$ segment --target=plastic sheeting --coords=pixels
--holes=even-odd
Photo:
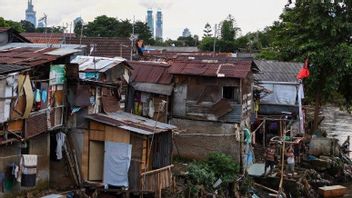
[[[105,141],[105,149],[104,164],[103,183],[106,185],[110,185],[122,187],[128,187],[128,171],[130,166],[132,149],[132,145],[130,144],[113,142],[109,141]]]
[[[297,91],[297,87],[296,85],[270,84],[261,84],[264,88],[272,91],[272,93],[267,95],[262,98],[261,99],[261,104],[269,104],[288,105],[296,105]]]

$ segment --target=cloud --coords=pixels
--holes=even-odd
[[[159,9],[159,8],[162,9],[167,9],[171,8],[173,4],[172,0],[138,0],[139,4],[144,7],[146,8]]]

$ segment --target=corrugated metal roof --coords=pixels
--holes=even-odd
[[[252,61],[239,61],[231,63],[216,63],[216,61],[195,61],[189,60],[191,61],[177,61],[173,63],[168,72],[172,74],[185,75],[208,76],[216,77],[237,78],[245,78],[251,70]]]
[[[135,90],[141,91],[149,93],[152,93],[166,95],[170,96],[173,90],[173,86],[171,85],[165,85],[150,83],[140,83],[136,82],[132,84],[132,85]]]
[[[81,50],[86,47],[85,45],[69,44],[59,44],[35,43],[10,43],[0,47],[0,50],[5,50],[15,48],[23,48],[27,47],[34,48],[56,48],[73,49],[81,49]]]
[[[81,38],[66,38],[66,43],[77,44],[82,44],[88,46],[87,50],[88,49],[89,49],[94,45],[95,45],[95,49],[91,54],[92,56],[111,57],[118,57],[116,56],[122,57],[128,59],[130,59],[131,51],[131,42],[128,38],[106,37],[85,37]]]
[[[266,81],[287,82],[298,82],[297,78],[296,77],[299,71],[302,67],[304,63],[290,62],[271,61],[261,60],[256,60],[255,59],[254,64],[256,64],[260,71],[254,75],[254,78],[259,81]]]
[[[170,65],[166,63],[155,62],[139,61],[128,61],[128,63],[132,66],[133,70],[132,73],[131,82],[146,83],[161,84],[168,85],[172,83],[172,75],[168,73],[168,69]]]
[[[74,46],[70,45],[56,45],[57,47],[53,46],[49,46],[45,44],[20,43],[19,43],[10,43],[0,47],[0,64],[8,64],[26,66],[35,66],[43,64],[49,63],[56,60],[61,57],[68,55],[81,51],[81,49],[76,49],[77,45]]]
[[[176,129],[176,126],[171,125],[159,122],[139,116],[125,112],[120,111],[122,112],[116,112],[107,114],[103,114],[99,113],[86,116],[86,118],[112,126],[128,130],[132,132],[141,134],[146,135],[150,135],[154,133],[158,133],[165,132]]]
[[[1,75],[8,74],[8,73],[21,71],[27,69],[27,67],[16,65],[0,64],[0,73]]]
[[[75,63],[79,65],[79,71],[92,71],[105,72],[110,69],[122,63],[124,63],[127,65],[126,59],[120,57],[110,58],[104,57],[84,56],[76,56],[71,62],[71,63]]]
[[[67,37],[68,38],[74,38],[76,34],[72,33],[39,33],[35,32],[37,33],[21,33],[21,37],[22,36],[29,40],[33,43],[44,43],[55,44],[64,43]]]

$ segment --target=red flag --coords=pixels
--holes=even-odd
[[[309,67],[308,59],[306,59],[304,63],[303,68],[302,67],[297,75],[297,79],[301,80],[301,79],[309,77],[310,73],[309,74],[309,69],[308,65]]]

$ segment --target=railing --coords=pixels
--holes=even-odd
[[[165,188],[172,187],[174,182],[173,181],[172,170],[173,165],[171,165],[158,169],[142,173],[140,178],[141,180],[141,187],[142,191],[146,191],[155,192],[155,197],[161,197],[161,190]]]

